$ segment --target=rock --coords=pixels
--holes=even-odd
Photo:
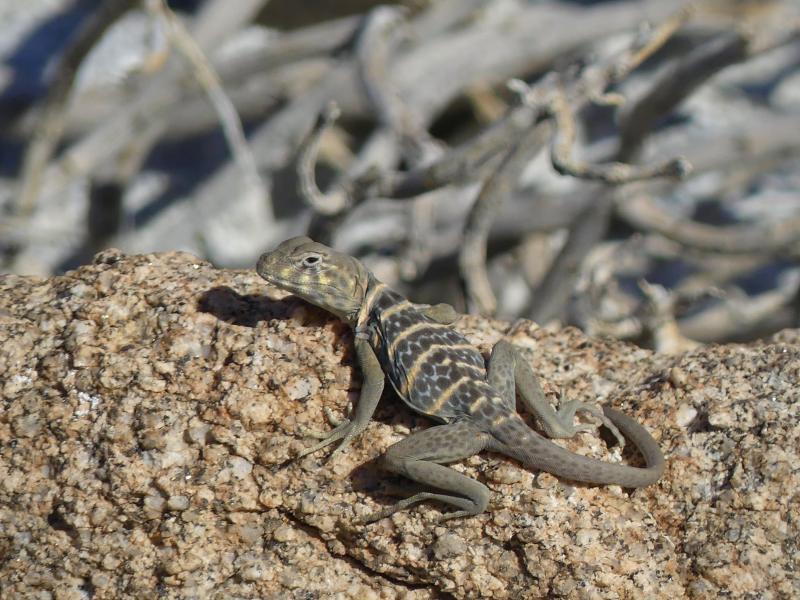
[[[654,486],[632,492],[612,486],[591,487],[535,473],[499,455],[481,454],[454,467],[488,484],[494,494],[486,514],[440,523],[443,505],[424,504],[365,527],[355,521],[408,493],[404,479],[384,474],[374,460],[393,442],[430,422],[402,406],[388,388],[372,424],[345,452],[326,462],[326,450],[294,462],[290,459],[309,443],[305,431],[329,429],[325,408],[340,418],[356,398],[361,379],[353,364],[352,333],[339,321],[264,284],[252,271],[221,271],[187,254],[118,255],[49,280],[8,275],[0,279],[0,573],[4,598],[46,597],[433,598],[448,594],[455,598],[636,598],[797,597],[800,593],[798,486],[800,335],[785,331],[764,344],[702,347],[676,357],[664,357],[622,343],[588,338],[575,329],[551,331],[524,322],[511,329],[504,323],[465,316],[456,326],[486,353],[504,333],[523,350],[550,394],[565,390],[569,398],[606,400],[626,411],[653,432],[669,458],[665,476]],[[564,443],[569,449],[599,458],[637,462],[635,451],[608,448],[605,435],[583,434]]]

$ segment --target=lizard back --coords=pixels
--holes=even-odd
[[[483,356],[461,335],[446,325],[432,320],[401,295],[380,282],[375,282],[368,292],[362,314],[371,332],[370,341],[391,383],[403,401],[416,411],[443,422],[448,422],[467,415],[484,400],[499,398],[486,381],[486,371]]]

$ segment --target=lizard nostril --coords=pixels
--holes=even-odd
[[[269,253],[265,253],[260,256],[257,262],[256,269],[257,273],[264,279],[269,279],[268,275],[270,270],[269,267],[270,258]]]

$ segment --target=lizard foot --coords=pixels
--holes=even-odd
[[[321,441],[305,449],[298,454],[296,459],[300,459],[325,447],[339,440],[342,440],[336,448],[328,457],[329,460],[349,445],[350,441],[357,433],[355,424],[350,419],[346,419],[339,422],[337,426],[326,434],[317,434],[317,432],[306,432],[313,437],[322,437]]]
[[[467,498],[430,492],[420,492],[397,502],[379,511],[377,511],[359,519],[358,522],[362,524],[368,524],[390,516],[396,512],[404,510],[417,503],[427,500],[434,500],[454,505],[458,507],[463,507],[461,510],[445,513],[436,519],[439,522],[467,516],[473,516],[481,513],[485,508],[485,502],[476,502]]]
[[[340,419],[335,416],[330,408],[326,406],[323,410],[329,423],[334,427],[335,430],[323,432],[313,430],[301,425],[299,428],[302,434],[302,435],[322,440],[327,438],[341,426],[349,422],[349,419]]]
[[[574,417],[577,412],[583,412],[588,413],[600,420],[602,425],[609,429],[616,439],[621,449],[625,447],[625,439],[618,429],[604,413],[600,407],[577,400],[572,400],[561,405],[557,412],[558,418],[564,429],[565,437],[571,437],[576,433],[584,431],[594,431],[598,426],[593,424],[575,425],[573,422]]]

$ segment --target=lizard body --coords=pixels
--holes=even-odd
[[[302,457],[341,439],[335,455],[369,424],[387,377],[401,399],[414,410],[442,423],[411,435],[390,447],[382,458],[385,468],[440,491],[417,493],[364,520],[370,522],[427,499],[439,500],[460,509],[445,518],[479,514],[486,509],[490,493],[486,486],[443,465],[486,450],[500,452],[529,466],[569,479],[591,483],[641,487],[657,481],[664,468],[664,458],[656,442],[643,427],[625,415],[608,407],[602,409],[576,401],[566,403],[557,413],[547,401],[530,366],[510,343],[501,340],[494,348],[487,368],[480,352],[449,326],[456,314],[448,305],[427,306],[414,304],[376,279],[358,260],[303,237],[289,239],[259,258],[257,272],[267,281],[339,316],[354,328],[356,353],[365,380],[353,417],[339,424],[318,443],[303,451]],[[575,426],[571,421],[578,410],[593,413],[623,442],[620,431],[636,445],[648,465],[642,468],[610,463],[571,453],[528,427],[516,409],[516,390],[527,408],[534,414],[548,437],[569,437],[592,426]]]

